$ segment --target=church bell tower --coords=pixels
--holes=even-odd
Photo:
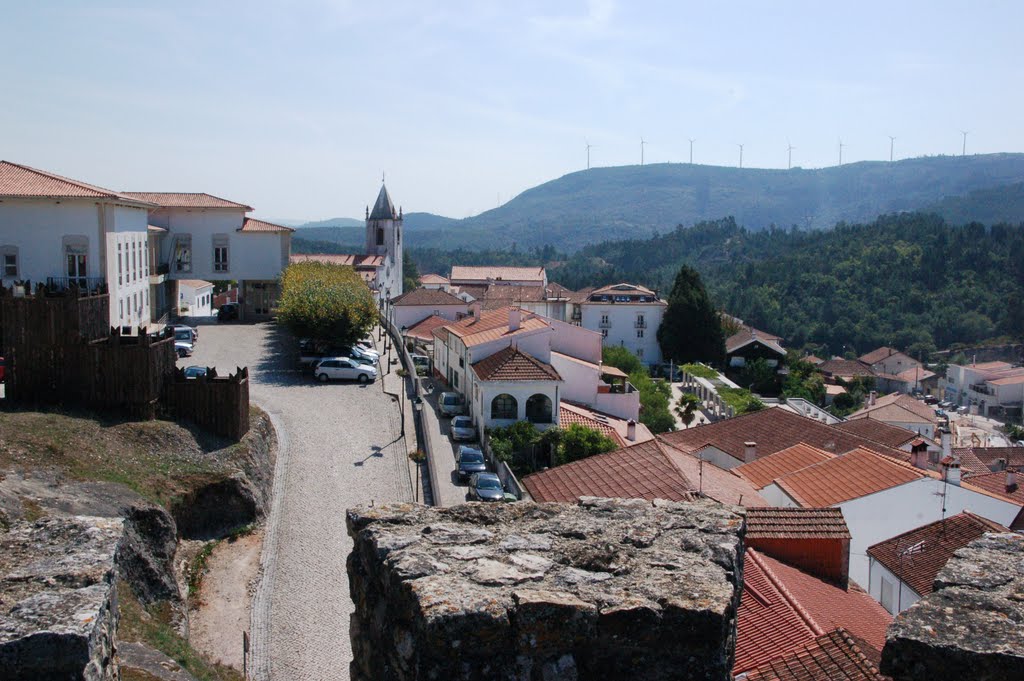
[[[372,210],[367,206],[366,225],[366,254],[383,256],[383,262],[380,267],[378,280],[380,288],[379,296],[385,297],[389,295],[394,298],[403,293],[402,225],[403,217],[401,210],[396,211],[385,185],[383,183]]]

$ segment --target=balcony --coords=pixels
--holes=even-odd
[[[610,320],[601,320],[598,325],[600,329],[609,329],[611,328],[611,324]]]
[[[985,384],[974,384],[969,386],[970,391],[981,395],[990,396],[994,396],[995,392]]]
[[[647,324],[645,320],[637,320],[634,325],[635,329],[645,329],[647,328]]]
[[[103,294],[107,293],[107,287],[105,277],[64,277],[47,277],[46,286],[47,292],[52,293],[61,293],[69,291],[73,288],[77,289],[81,295],[88,295]]]

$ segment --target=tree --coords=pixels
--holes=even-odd
[[[277,310],[278,320],[297,336],[338,344],[350,344],[365,336],[377,319],[378,311],[369,289],[353,268],[316,262],[305,262],[288,266],[282,274],[282,291]]]
[[[714,308],[698,273],[691,267],[684,265],[678,271],[668,301],[668,305],[657,333],[657,338],[664,356],[673,359],[678,363],[701,361],[717,363],[722,361],[725,354],[724,335],[719,314]]]
[[[420,284],[420,274],[417,265],[407,251],[403,251],[403,291],[407,292],[418,288]]]
[[[700,407],[701,401],[696,395],[689,393],[683,393],[677,402],[676,407],[676,413],[685,426],[689,427],[695,418]]]
[[[602,348],[602,357],[603,363],[617,368],[630,375],[634,373],[644,371],[644,366],[636,356],[629,350],[621,346],[611,346]]]
[[[662,381],[655,381],[644,371],[630,373],[630,381],[640,393],[640,420],[651,432],[656,434],[671,431],[675,426],[675,420],[669,408],[671,396],[671,390],[668,384]]]
[[[591,428],[578,424],[571,424],[562,431],[559,443],[557,447],[556,464],[561,465],[589,457],[598,454],[612,451],[617,448],[617,444],[610,438]]]
[[[743,386],[753,386],[752,390],[761,394],[775,394],[778,389],[778,379],[775,368],[769,365],[766,359],[758,357],[748,361],[739,373],[739,383]]]

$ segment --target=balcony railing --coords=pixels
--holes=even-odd
[[[636,329],[645,329],[647,328],[647,324],[645,320],[637,320],[634,325]]]
[[[611,328],[611,324],[610,320],[603,320],[599,322],[599,328],[604,329],[609,329]]]
[[[71,290],[74,286],[83,295],[90,294],[107,293],[107,287],[105,277],[47,277],[46,289],[50,292],[63,292]]]
[[[993,396],[996,394],[992,389],[987,386],[983,384],[974,384],[970,386],[970,390],[976,393],[984,395]]]

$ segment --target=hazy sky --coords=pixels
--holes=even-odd
[[[713,3],[592,1],[588,2],[408,2],[321,0],[222,2],[71,2],[0,0],[0,157],[121,190],[203,191],[248,203],[263,217],[314,219],[336,216],[359,217],[376,196],[383,171],[394,200],[406,209],[464,217],[493,207],[529,187],[585,167],[587,139],[593,166],[639,164],[641,135],[647,140],[646,162],[687,161],[692,136],[696,163],[736,166],[742,142],[745,167],[785,167],[787,142],[794,146],[793,165],[816,167],[836,164],[841,137],[844,162],[889,158],[889,135],[896,135],[896,157],[961,153],[961,130],[968,129],[967,152],[1024,151],[1023,2],[743,2]]]

